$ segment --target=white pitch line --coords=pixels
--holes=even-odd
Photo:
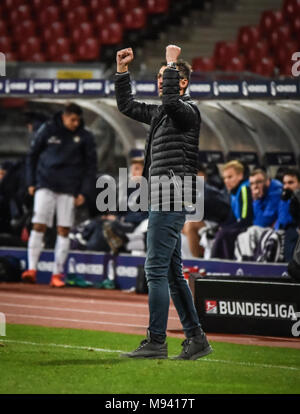
[[[103,322],[98,321],[84,320],[76,319],[64,318],[54,317],[48,316],[50,317],[35,315],[16,314],[10,313],[6,313],[5,315],[7,316],[23,318],[37,319],[62,321],[89,324],[107,325],[132,327],[136,328],[140,328],[147,329],[147,325],[139,325],[123,323]]]
[[[4,342],[22,344],[36,346],[40,346],[59,347],[69,349],[73,349],[84,350],[100,352],[115,353],[125,352],[123,351],[117,350],[113,350],[100,348],[96,348],[84,346],[75,346],[62,344],[44,343],[38,343],[26,341],[19,341],[15,340],[1,339],[1,342]]]
[[[36,346],[61,347],[61,348],[70,349],[85,350],[98,352],[115,353],[121,353],[127,351],[117,350],[112,350],[108,349],[98,348],[83,346],[76,346],[63,344],[45,343],[38,343],[26,341],[11,340],[5,339],[1,339],[0,341],[3,342],[22,344]],[[242,362],[240,361],[223,360],[208,358],[202,358],[201,361],[217,363],[233,365],[252,367],[258,368],[279,369],[289,370],[300,371],[300,368],[296,367],[288,366],[284,366],[264,364]]]
[[[47,295],[37,294],[17,293],[13,294],[9,293],[4,293],[0,291],[0,297],[23,298],[29,298],[35,300],[53,300],[57,301],[60,300],[65,302],[76,303],[80,302],[90,304],[99,304],[102,300],[106,304],[116,305],[116,302],[120,306],[128,306],[132,307],[145,308],[147,307],[147,303],[143,304],[131,303],[127,303],[129,302],[123,303],[118,300],[112,301],[114,300],[108,300],[99,298],[98,300],[93,299],[89,299],[77,298],[79,299],[64,297]]]
[[[116,306],[116,302],[118,306],[122,306],[142,308],[148,308],[148,303],[141,304],[128,302],[124,303],[118,300],[114,300],[98,299],[86,299],[80,298],[76,299],[65,297],[46,295],[36,294],[38,295],[23,293],[16,293],[14,294],[1,292],[0,288],[0,298],[2,297],[7,298],[5,297],[18,298],[29,298],[35,300],[53,300],[57,301],[60,300],[64,302],[77,303],[80,301],[81,303],[94,304],[99,304],[101,303]],[[170,304],[170,311],[176,311],[176,310],[173,304]]]
[[[102,315],[124,316],[131,317],[140,317],[147,318],[150,316],[147,314],[135,314],[125,313],[100,311],[88,310],[84,309],[62,308],[58,307],[42,306],[31,305],[21,304],[5,303],[1,302],[0,307],[2,311],[1,306],[18,307],[22,308],[37,309],[46,310],[61,311],[65,311],[81,313],[92,313]],[[173,317],[169,317],[169,319],[174,320],[178,320],[178,318]]]
[[[274,365],[264,364],[252,363],[236,361],[224,360],[212,359],[202,358],[202,361],[211,362],[222,363],[227,364],[231,364],[245,366],[251,367],[268,368],[274,368],[300,371],[300,368],[296,367]]]

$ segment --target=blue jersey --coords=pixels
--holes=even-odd
[[[263,227],[267,227],[272,226],[275,222],[278,216],[278,207],[280,200],[282,192],[283,187],[281,182],[277,180],[272,179],[268,188],[264,196],[260,199],[253,201],[254,219],[253,224]]]
[[[252,225],[253,217],[252,199],[250,190],[249,186],[249,182],[244,180],[233,190],[232,190],[230,194],[231,206],[232,210],[237,222],[241,224],[241,226],[248,226]]]

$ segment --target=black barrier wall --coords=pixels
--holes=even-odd
[[[250,334],[268,336],[293,337],[300,339],[300,285],[292,283],[283,283],[259,281],[208,280],[204,278],[198,278],[194,280],[194,295],[195,303],[204,331],[214,333],[243,334]]]

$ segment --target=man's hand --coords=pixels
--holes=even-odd
[[[128,64],[132,62],[134,58],[133,51],[131,48],[126,48],[128,49],[123,49],[117,52],[116,58],[117,66],[117,72],[121,73],[123,72],[127,72],[128,70]]]
[[[74,203],[76,207],[78,207],[84,204],[85,200],[85,197],[81,194],[79,194],[75,199]]]
[[[181,52],[181,48],[175,45],[168,45],[166,48],[166,59],[167,63],[173,62],[177,62],[177,60]]]
[[[32,196],[33,196],[35,191],[35,187],[34,186],[30,186],[29,188],[28,186],[28,193]]]

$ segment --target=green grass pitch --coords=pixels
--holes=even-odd
[[[137,335],[130,335],[96,331],[16,325],[8,324],[6,331],[6,337],[0,337],[0,394],[171,394],[300,394],[300,351],[295,349],[240,345],[216,342],[212,342],[214,352],[208,356],[195,361],[153,360],[140,360],[124,359],[119,356],[120,351],[128,351],[137,347],[142,337]],[[177,355],[181,349],[181,339],[168,338],[169,356]]]

